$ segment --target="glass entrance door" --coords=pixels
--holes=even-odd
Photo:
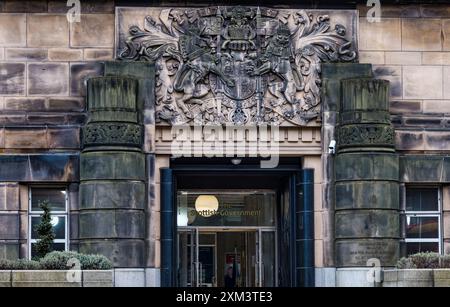
[[[277,275],[276,234],[274,228],[213,228],[203,229],[199,227],[192,228],[178,229],[178,260],[177,267],[179,287],[214,287],[214,286],[231,288],[242,287],[271,287],[276,286]]]

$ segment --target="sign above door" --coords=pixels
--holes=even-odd
[[[228,7],[185,8],[153,8],[117,7],[116,36],[116,57],[121,60],[154,62],[157,70],[156,91],[156,118],[158,123],[174,125],[182,124],[219,125],[225,124],[242,125],[267,124],[287,126],[302,126],[317,118],[321,111],[320,89],[321,85],[320,64],[324,62],[353,62],[357,60],[357,12],[352,10],[305,10],[234,6]]]

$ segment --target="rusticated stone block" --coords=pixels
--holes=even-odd
[[[362,209],[366,208],[381,209],[399,209],[399,186],[397,182],[379,181],[362,181],[356,182],[350,181],[352,182],[340,182],[336,183],[336,210],[347,209]]]
[[[145,186],[144,182],[134,181],[115,181],[107,182],[103,181],[99,182],[93,181],[82,182],[80,186],[80,209],[145,209]]]
[[[367,260],[373,258],[377,258],[381,261],[381,266],[395,266],[399,258],[399,244],[398,240],[388,239],[355,239],[351,240],[337,240],[336,245],[336,265],[339,267],[367,267]]]
[[[81,155],[81,160],[80,164],[81,172],[81,180],[110,179],[118,179],[145,180],[145,155],[137,152],[105,152],[86,152]]]
[[[64,114],[40,114],[32,113],[27,115],[27,122],[32,125],[60,125],[65,124],[65,118]]]
[[[81,16],[81,22],[71,23],[71,47],[107,47],[112,48],[114,43],[114,14],[85,14]]]
[[[47,5],[46,1],[34,0],[4,0],[3,8],[3,12],[26,13],[43,13],[47,12]]]
[[[48,56],[48,52],[46,49],[28,48],[8,48],[10,49],[6,49],[6,59],[12,61],[43,61],[47,60]]]
[[[33,47],[67,47],[69,43],[69,27],[67,18],[65,14],[55,15],[57,14],[29,14],[27,22],[27,38],[28,46]]]
[[[19,230],[20,226],[19,221],[19,215],[17,214],[0,214],[0,240],[18,240],[20,236],[19,235]]]
[[[422,4],[421,3],[420,8],[421,17],[432,18],[432,17],[437,18],[449,18],[450,16],[450,8],[448,5],[442,4],[444,5],[434,4]]]
[[[408,155],[400,157],[400,177],[402,182],[440,182],[443,180],[450,179],[450,177],[446,177],[446,171],[444,167],[444,159],[438,156],[424,155]],[[448,166],[446,167],[450,167],[450,160]]]
[[[401,50],[401,20],[398,18],[382,18],[380,22],[371,23],[364,17],[360,19],[360,42],[359,40],[361,50],[370,50],[374,51],[381,50]]]
[[[20,209],[19,196],[19,185],[16,183],[3,183],[1,184],[0,185],[0,210],[11,211],[17,211]]]
[[[422,62],[422,54],[419,52],[386,52],[385,55],[386,64],[389,65],[420,65]],[[372,64],[376,64],[378,63],[374,63]]]
[[[336,156],[335,165],[336,181],[347,180],[392,180],[397,181],[399,177],[399,159],[397,155],[393,154],[380,154],[372,153],[368,154],[352,153],[344,153]]]
[[[64,154],[58,154],[39,155],[16,155],[0,156],[0,181],[7,182],[15,182],[28,181],[39,182],[43,181],[47,182],[51,181],[56,182],[70,182],[79,180],[78,167],[79,162],[78,155]]]
[[[16,260],[19,259],[19,244],[16,240],[16,242],[12,241],[3,241],[5,242],[0,242],[0,259]]]
[[[14,14],[10,13],[8,14],[0,14],[0,46],[5,47],[10,46],[19,47],[26,46],[26,14]]]
[[[401,100],[395,100],[390,102],[390,106],[389,110],[391,114],[396,114],[415,113],[420,113],[422,109],[422,105],[421,101]]]
[[[386,80],[390,82],[390,94],[391,98],[402,98],[402,66],[374,66],[374,76],[377,78]]]
[[[426,113],[450,113],[450,100],[427,100],[423,101],[423,112]]]
[[[450,133],[446,131],[426,131],[425,133],[424,131],[425,141],[425,150],[441,150],[445,151],[450,150]]]
[[[362,63],[376,64],[381,65],[385,64],[385,53],[381,51],[361,51],[359,54],[359,62]]]
[[[442,46],[441,35],[441,20],[437,19],[427,19],[420,18],[416,19],[402,19],[402,49],[409,51],[441,51]]]
[[[10,127],[10,128],[5,129],[5,148],[47,148],[46,128],[35,128],[31,130],[28,128],[14,128]]]
[[[424,140],[423,131],[413,131],[407,130],[403,131],[399,130],[396,130],[396,149],[399,150],[423,150],[425,149],[425,145]]]
[[[392,210],[373,210],[366,209],[362,210],[351,210],[337,211],[335,215],[336,220],[335,225],[336,229],[335,230],[336,238],[386,238],[396,238],[400,236],[399,214],[398,211]]]
[[[424,65],[450,65],[450,52],[423,52],[423,57],[422,55]]]
[[[46,102],[44,98],[31,98],[25,97],[27,98],[7,98],[5,99],[4,108],[6,111],[40,111],[45,109],[45,106]]]
[[[129,239],[125,240],[84,240],[79,243],[79,252],[91,254],[100,254],[104,255],[113,262],[114,267],[131,267],[136,268],[144,266],[145,244],[143,240],[136,240]]]
[[[48,100],[46,109],[49,111],[73,112],[84,112],[85,110],[85,102],[84,98],[78,98],[74,97],[66,98],[60,98],[54,97],[56,98],[49,98]]]
[[[80,131],[78,127],[59,127],[57,128],[48,128],[48,147],[54,149],[58,148],[73,149],[80,149]]]
[[[69,73],[67,64],[45,63],[40,63],[38,64],[29,64],[28,69],[28,95],[68,95]]]
[[[54,49],[49,49],[48,52],[48,57],[50,61],[60,61],[64,62],[69,61],[81,61],[83,57],[83,50],[79,49],[72,49],[56,48]]]
[[[86,94],[85,83],[89,78],[103,75],[104,67],[103,63],[97,63],[92,62],[88,63],[75,63],[71,64],[70,71],[71,84],[70,87],[70,96],[85,96]]]
[[[443,99],[443,68],[438,66],[403,66],[403,97],[406,99]]]
[[[141,210],[97,210],[91,211],[81,210],[79,216],[79,239],[122,239],[126,238],[139,239],[144,239],[145,235],[145,213]]]
[[[113,51],[112,49],[84,49],[84,60],[89,61],[98,61],[113,60],[114,56]]]
[[[19,95],[25,95],[25,64],[19,63],[0,63],[0,95],[10,95],[14,94]]]

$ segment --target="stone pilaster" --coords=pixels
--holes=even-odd
[[[400,235],[399,214],[399,158],[395,151],[394,137],[395,133],[390,121],[389,106],[389,81],[369,78],[341,80],[341,87],[342,91],[338,126],[336,130],[338,150],[335,160],[335,234],[336,266],[341,267],[366,266],[369,258],[378,258],[383,266],[391,266],[395,264],[399,256],[399,239]]]
[[[89,119],[83,130],[83,150],[81,154],[80,169],[80,178],[79,251],[87,253],[98,253],[106,255],[113,262],[115,267],[143,267],[145,263],[146,205],[146,159],[142,149],[143,143],[143,128],[140,114],[139,97],[139,79],[130,77],[117,75],[113,76],[99,77],[88,80],[87,95]]]

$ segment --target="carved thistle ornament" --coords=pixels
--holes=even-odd
[[[228,124],[243,125],[265,123],[277,125],[304,125],[319,116],[321,110],[320,85],[320,64],[324,62],[354,62],[357,56],[354,36],[347,34],[346,26],[338,23],[333,24],[328,15],[314,14],[304,10],[280,10],[256,7],[229,7],[157,9],[159,16],[145,16],[143,27],[132,25],[121,49],[117,51],[118,58],[124,60],[154,62],[157,69],[156,108],[157,122],[173,124]]]

